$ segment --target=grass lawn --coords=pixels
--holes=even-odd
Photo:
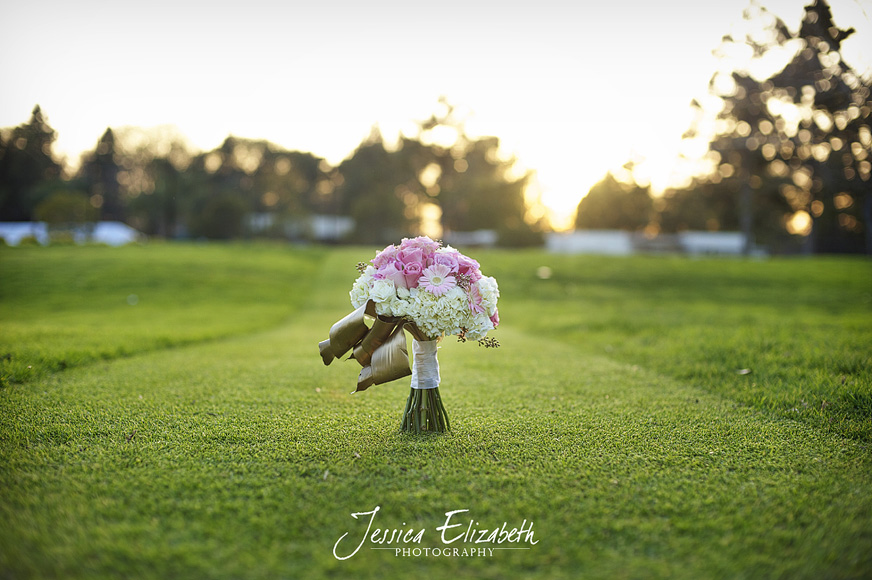
[[[764,260],[691,260],[659,257],[613,258],[556,256],[535,252],[471,252],[501,284],[501,348],[492,351],[447,339],[440,351],[442,393],[454,430],[445,436],[410,436],[397,433],[408,390],[408,378],[351,396],[358,368],[353,361],[322,365],[316,346],[333,322],[349,311],[348,294],[357,261],[373,256],[373,249],[301,249],[264,245],[156,245],[126,248],[0,248],[0,578],[501,578],[859,578],[872,576],[872,264],[864,259]],[[467,509],[454,517],[448,539],[468,529],[532,526],[534,543],[443,544],[439,531],[448,511]],[[345,557],[360,543],[370,516],[350,517],[378,507],[372,528],[422,532],[420,543],[364,543],[348,560],[334,558],[334,546]],[[474,548],[522,547],[477,557],[397,556],[393,548]],[[543,265],[551,269],[547,280],[536,276]]]

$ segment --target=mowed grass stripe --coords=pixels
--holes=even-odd
[[[132,576],[147,578],[404,577],[415,573],[463,578],[766,577],[858,577],[871,570],[870,455],[860,443],[736,403],[700,388],[604,356],[581,352],[573,344],[528,333],[507,320],[497,333],[504,346],[494,351],[446,340],[440,352],[444,397],[455,431],[445,436],[422,437],[397,434],[409,383],[402,380],[351,396],[358,365],[352,361],[322,366],[316,347],[334,321],[347,312],[347,288],[355,252],[336,252],[324,263],[317,288],[291,322],[277,330],[133,357],[69,371],[2,391],[2,518],[0,567],[10,576],[85,578]],[[344,531],[363,532],[349,515],[380,504],[381,526],[426,528],[425,541],[435,548],[445,511],[466,508],[481,527],[533,520],[538,543],[528,551],[502,552],[490,559],[406,559],[368,549],[341,563],[331,555],[334,543]]]
[[[556,255],[539,252],[484,253],[479,258],[498,279],[505,297],[503,317],[528,330],[572,344],[587,352],[601,354],[656,371],[782,416],[796,418],[836,433],[872,443],[872,260],[860,257],[773,258],[764,260],[690,259],[668,256],[601,257]],[[536,276],[546,266],[546,280]]]
[[[142,352],[205,341],[276,326],[299,307],[309,292],[324,251],[267,244],[210,245],[184,244],[156,244],[116,248],[100,247],[0,248],[0,386],[22,383],[50,373]]]

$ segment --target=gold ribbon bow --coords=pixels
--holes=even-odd
[[[358,378],[356,392],[365,390],[371,386],[389,382],[412,374],[408,354],[404,329],[409,331],[417,340],[429,340],[415,325],[401,318],[394,318],[376,315],[374,302],[370,300],[334,324],[329,331],[329,339],[319,343],[319,350],[325,366],[352,350],[351,357],[359,362],[363,368]],[[367,315],[373,319],[371,329],[365,322]]]

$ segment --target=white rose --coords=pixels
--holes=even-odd
[[[369,300],[369,285],[372,278],[364,274],[355,281],[349,294],[351,302],[354,308],[358,308],[364,304]]]
[[[369,293],[370,298],[378,304],[391,301],[396,295],[396,288],[393,281],[385,279],[375,280],[373,283]]]

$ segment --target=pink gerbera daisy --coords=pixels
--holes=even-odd
[[[477,285],[472,285],[469,290],[468,294],[470,311],[474,314],[480,314],[485,312],[485,308],[482,304],[483,298]]]
[[[419,280],[419,286],[439,297],[456,286],[456,281],[454,277],[450,275],[450,268],[442,264],[434,264],[424,270]]]

